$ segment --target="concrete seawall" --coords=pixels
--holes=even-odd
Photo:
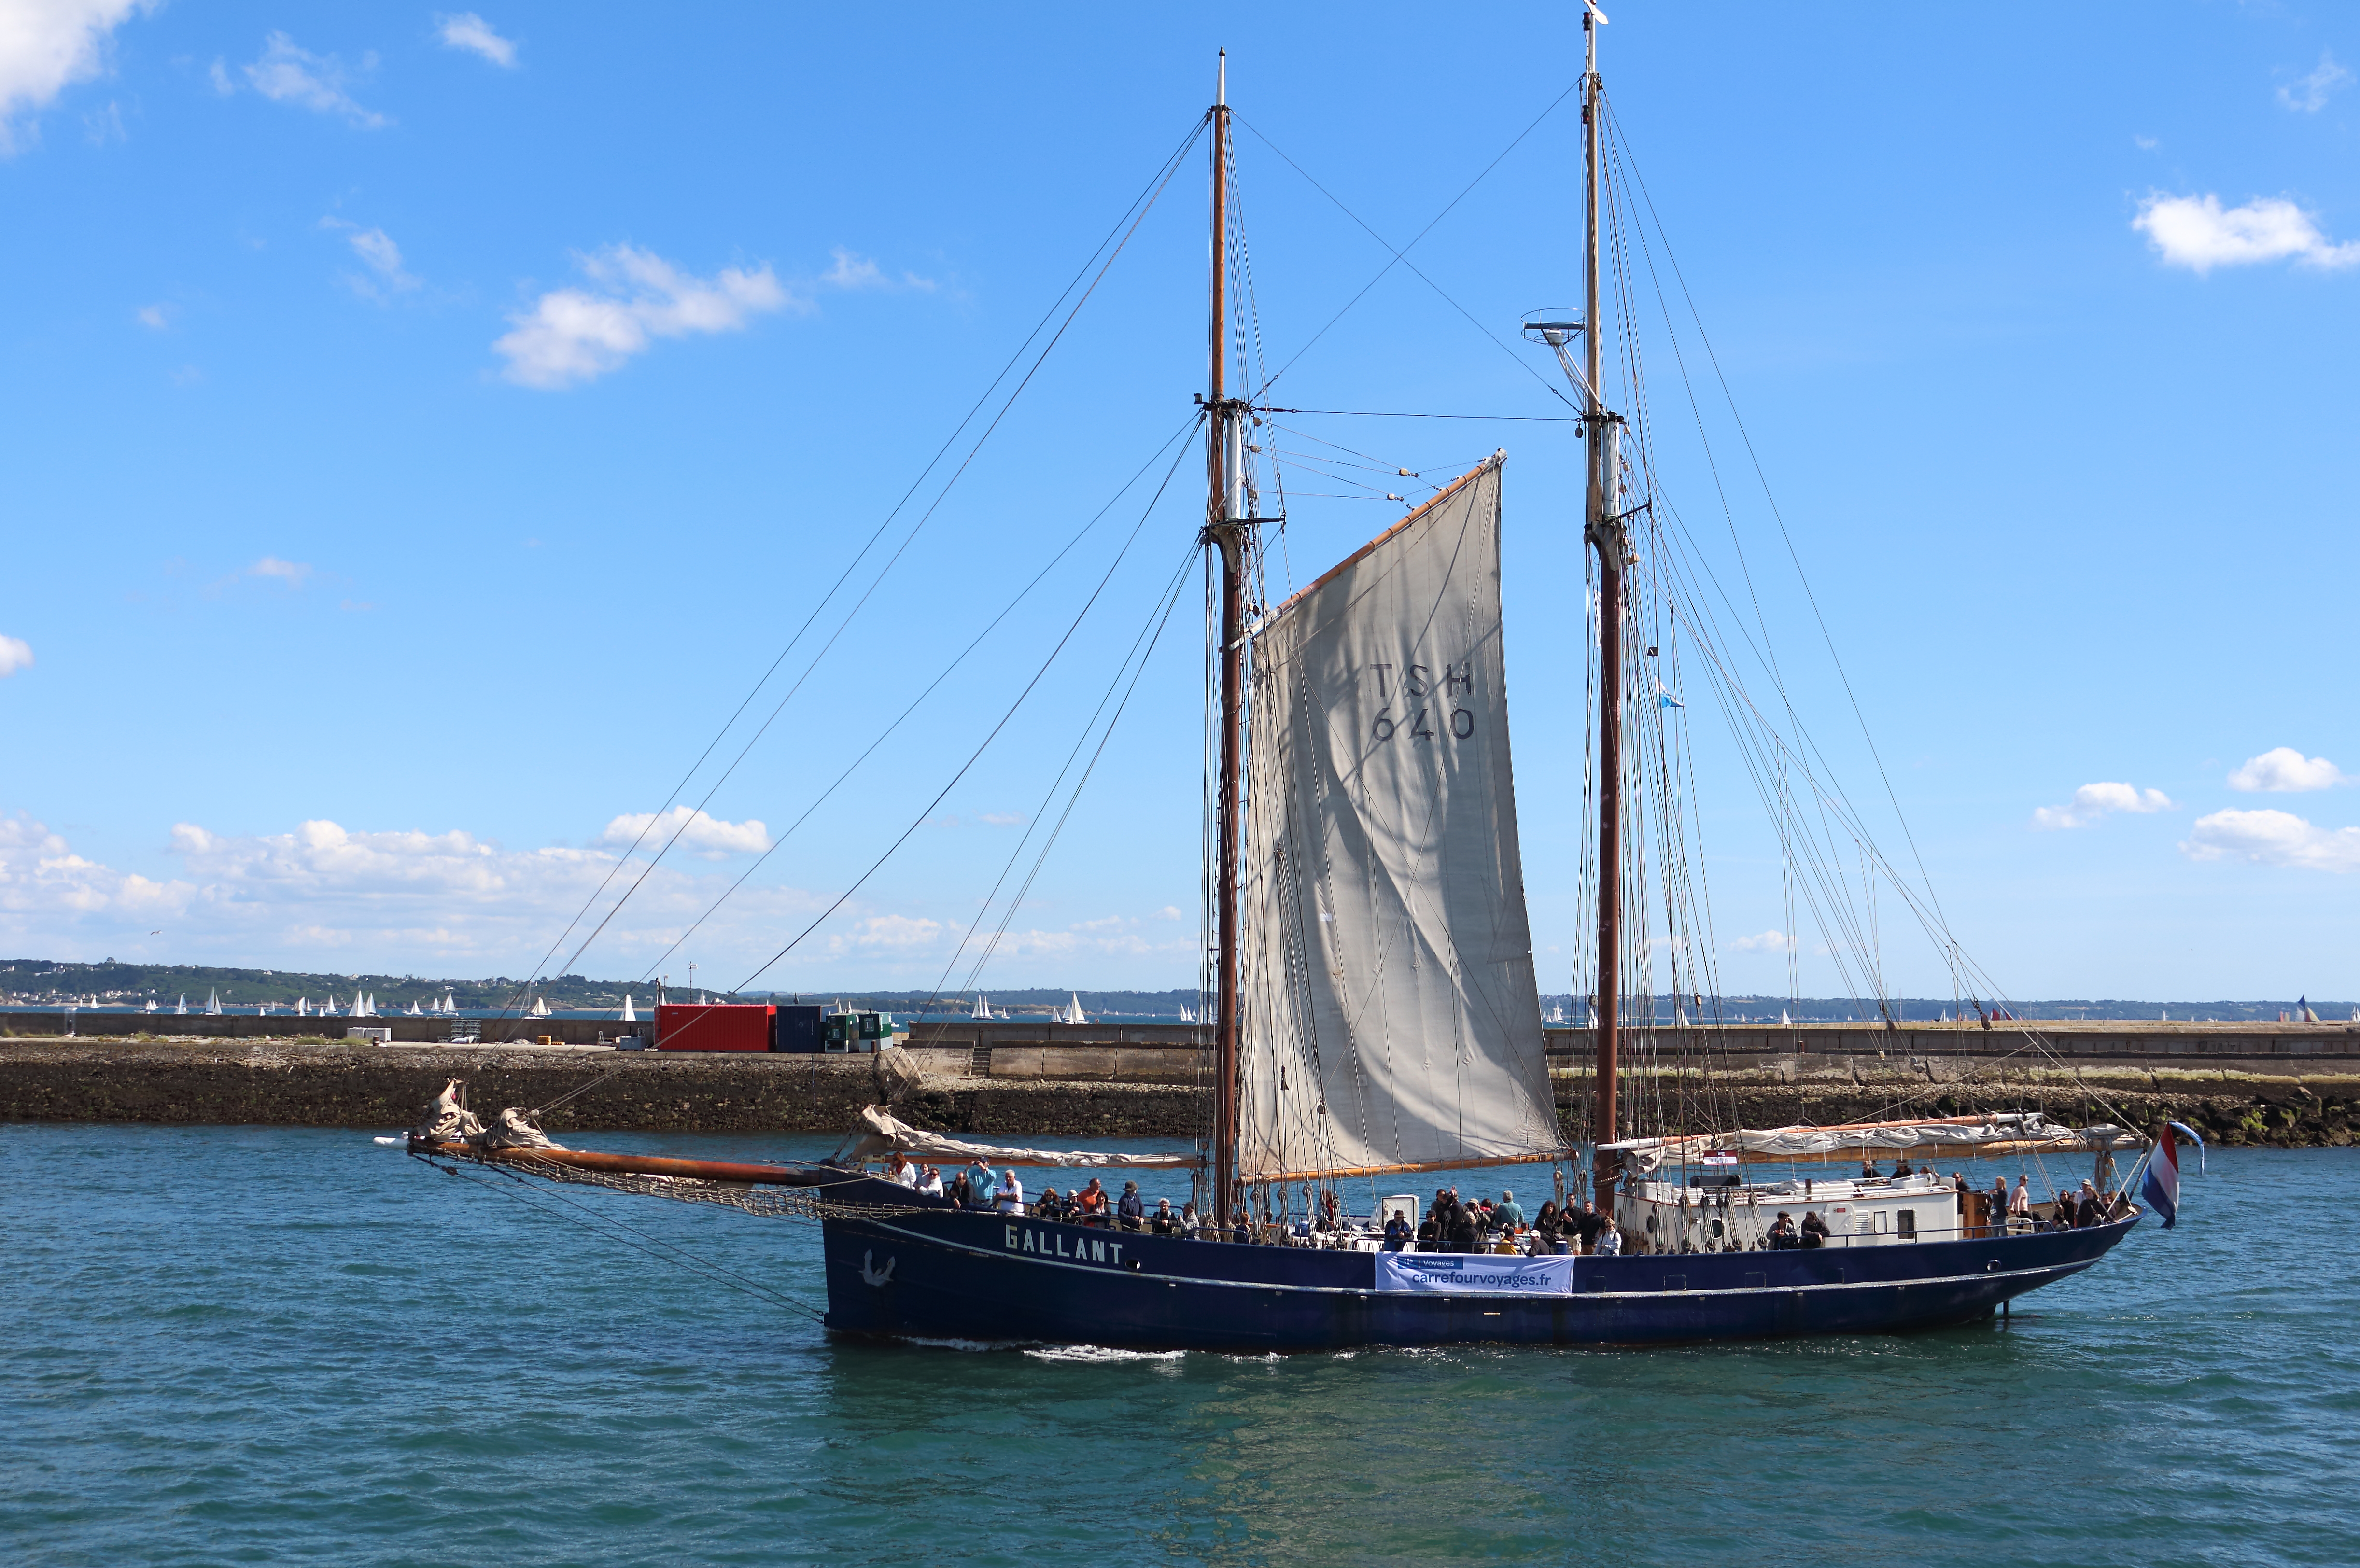
[[[845,1133],[862,1106],[881,1099],[873,1058],[670,1054],[562,1047],[357,1046],[336,1041],[49,1040],[0,1040],[0,1120],[339,1126],[383,1131],[407,1127],[448,1077],[464,1078],[478,1109],[542,1105],[581,1089],[546,1119],[552,1134],[605,1130]],[[1949,1056],[1838,1058],[1812,1052],[1718,1073],[1710,1087],[1694,1073],[1635,1071],[1670,1106],[1687,1100],[1699,1118],[1743,1126],[1822,1125],[1902,1114],[1951,1115],[1996,1106],[2042,1110],[2067,1121],[2119,1120],[2143,1127],[2169,1116],[2223,1143],[2345,1146],[2360,1136],[2360,1067],[2319,1063],[2308,1072],[2173,1062],[2028,1066],[2020,1061]],[[972,1055],[951,1049],[911,1053],[929,1076],[897,1109],[913,1126],[996,1138],[1194,1138],[1205,1101],[1194,1083],[1197,1051],[1076,1051],[1070,1066],[1040,1052],[1030,1067],[1066,1077],[1002,1075],[997,1047],[984,1076],[958,1070]],[[1553,1077],[1568,1137],[1585,1113],[1586,1069],[1566,1058]],[[1132,1054],[1185,1058],[1181,1068],[1138,1067]]]

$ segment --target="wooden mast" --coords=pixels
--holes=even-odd
[[[1619,418],[1606,409],[1602,396],[1602,332],[1600,240],[1601,82],[1597,70],[1597,10],[1586,5],[1583,19],[1586,52],[1582,113],[1586,172],[1586,299],[1584,323],[1588,395],[1584,412],[1589,460],[1585,534],[1600,562],[1600,779],[1598,945],[1595,1008],[1596,1069],[1592,1138],[1597,1147],[1617,1138],[1622,878],[1621,851],[1622,629],[1625,548],[1619,513]],[[1600,1147],[1593,1149],[1593,1196],[1604,1205],[1621,1160]]]
[[[1216,808],[1216,1098],[1213,1112],[1214,1203],[1211,1222],[1226,1229],[1232,1218],[1236,1196],[1240,1004],[1237,883],[1240,745],[1248,547],[1242,506],[1236,504],[1238,458],[1235,413],[1225,395],[1226,215],[1229,114],[1226,100],[1226,49],[1220,55],[1217,103],[1212,107],[1209,387],[1207,401],[1207,510],[1206,537],[1221,557],[1218,777]]]

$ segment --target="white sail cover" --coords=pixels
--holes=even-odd
[[[1248,1179],[1548,1157],[1561,1147],[1547,1073],[1521,870],[1504,687],[1500,576],[1501,455],[1496,455],[1271,615],[1254,637],[1246,830],[1241,848],[1243,1026],[1240,1055],[1240,1171]]]
[[[1677,1138],[1638,1138],[1601,1146],[1602,1150],[1623,1153],[1627,1164],[1646,1174],[1665,1166],[1699,1163],[1710,1157],[1734,1155],[1743,1163],[1911,1151],[2000,1155],[2131,1147],[2144,1141],[2136,1135],[2108,1124],[2077,1127],[2051,1122],[2040,1112],[2031,1112],[1817,1127],[1800,1125],[1770,1129],[1738,1129]]]
[[[1194,1153],[1151,1154],[1049,1150],[979,1143],[912,1127],[880,1106],[869,1105],[860,1112],[859,1122],[864,1135],[851,1151],[851,1158],[864,1159],[896,1151],[933,1160],[980,1160],[989,1164],[1056,1167],[1167,1168],[1193,1167],[1199,1162]]]

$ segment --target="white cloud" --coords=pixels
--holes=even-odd
[[[30,132],[16,125],[17,115],[47,106],[69,83],[98,75],[104,68],[105,48],[112,31],[136,9],[151,9],[155,0],[10,0],[0,11],[0,156],[14,155]]]
[[[517,43],[497,34],[488,23],[477,14],[470,12],[452,15],[437,14],[438,38],[445,47],[471,52],[502,68],[512,69],[516,66]]]
[[[2127,783],[2098,782],[2080,786],[2070,803],[2062,806],[2038,808],[2034,813],[2034,826],[2044,829],[2068,829],[2087,825],[2114,811],[2149,813],[2174,809],[2173,802],[2158,789],[2139,789]]]
[[[169,849],[182,870],[160,883],[78,856],[61,836],[23,814],[0,813],[0,944],[16,951],[135,950],[169,914],[174,954],[181,961],[268,962],[271,957],[347,948],[374,966],[446,960],[479,974],[532,964],[616,866],[616,854],[595,848],[504,849],[463,832],[363,832],[313,820],[287,833],[233,835],[182,822],[172,829]],[[593,971],[627,974],[660,955],[729,887],[729,876],[657,868],[604,933],[591,956]],[[826,902],[800,888],[749,886],[738,891],[695,938],[709,961],[758,963],[776,950],[780,929],[801,929]],[[595,907],[604,915],[619,891],[611,884]]]
[[[1792,952],[1797,944],[1797,938],[1774,928],[1753,935],[1737,938],[1728,944],[1730,951],[1742,953]]]
[[[876,262],[842,246],[831,248],[832,265],[817,280],[823,285],[850,290],[904,288],[931,292],[937,288],[936,281],[905,270],[898,279],[889,278]]]
[[[2331,53],[2323,49],[2317,66],[2308,74],[2297,80],[2291,86],[2282,85],[2277,89],[2277,99],[2283,107],[2298,113],[2315,114],[2325,106],[2333,93],[2351,84],[2354,74],[2333,60]]]
[[[978,814],[977,820],[986,825],[1000,827],[1022,825],[1027,819],[1023,814],[1009,812],[983,812]]]
[[[285,561],[272,556],[264,556],[246,570],[246,574],[258,578],[274,579],[283,582],[291,589],[302,587],[314,569],[308,564]]]
[[[683,806],[674,806],[659,817],[651,813],[628,813],[613,818],[599,836],[600,844],[626,848],[638,842],[644,852],[652,853],[671,842],[677,833],[679,846],[705,858],[716,859],[729,854],[759,854],[771,846],[764,822],[752,819],[736,824]]]
[[[0,931],[17,927],[12,917],[37,910],[74,917],[111,912],[142,915],[177,911],[196,890],[185,883],[159,884],[137,876],[126,876],[72,854],[65,840],[22,812],[0,815]]]
[[[2227,776],[2230,788],[2245,792],[2304,792],[2360,782],[2344,773],[2325,757],[2305,758],[2298,749],[2281,746],[2253,757]]]
[[[157,303],[139,308],[135,313],[136,319],[142,324],[153,330],[160,332],[169,330],[174,310],[173,307],[166,303]]]
[[[2193,860],[2241,858],[2253,863],[2340,873],[2360,870],[2360,828],[2324,829],[2293,814],[2275,810],[2224,810],[2196,820],[2189,839],[2179,847]]]
[[[2132,138],[2135,145],[2142,150],[2151,151],[2157,149],[2160,144],[2158,138],[2143,135],[2134,135]]]
[[[362,229],[351,222],[333,217],[321,219],[322,228],[344,232],[353,252],[370,270],[369,275],[345,274],[345,283],[365,298],[382,303],[397,294],[416,290],[423,281],[405,269],[399,245],[381,228]]]
[[[1156,910],[1151,918],[1161,920],[1176,920],[1183,918],[1183,911],[1176,906],[1167,905]]]
[[[2168,196],[2157,191],[2144,201],[2132,227],[2146,234],[2166,265],[2186,267],[2202,276],[2217,266],[2239,266],[2290,258],[2309,267],[2333,268],[2360,264],[2360,242],[2332,244],[2319,227],[2316,217],[2285,198],[2256,198],[2241,207],[2223,210],[2217,196]]]
[[[35,661],[33,651],[29,644],[22,639],[0,633],[0,678],[5,678],[33,665]]]
[[[359,105],[346,91],[344,68],[337,55],[315,55],[297,46],[289,35],[275,30],[267,37],[265,52],[254,62],[240,68],[248,83],[265,98],[341,116],[360,128],[382,128],[391,123],[388,116]],[[225,73],[215,74],[216,89],[228,81]],[[365,71],[374,64],[374,56],[364,60]]]
[[[809,305],[790,296],[767,263],[757,271],[727,267],[709,279],[688,275],[655,254],[620,244],[578,259],[594,287],[559,289],[543,294],[528,311],[510,316],[513,329],[492,345],[508,362],[502,375],[519,385],[546,389],[562,388],[613,371],[659,339],[742,330],[754,315]]]

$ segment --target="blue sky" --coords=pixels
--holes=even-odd
[[[1386,254],[1274,150],[1397,244],[1425,226],[1572,82],[1579,14],[1565,7],[1297,7],[1254,17],[1041,8],[1016,26],[973,8],[432,9],[17,0],[2,45],[0,488],[0,945],[18,954],[519,975],[533,966],[816,604],[823,617],[754,711],[826,648],[803,688],[577,967],[735,981],[803,931],[913,822],[903,846],[767,976],[783,988],[962,984],[952,950],[1045,805],[1052,779],[1184,561],[1201,506],[1193,459],[1148,508],[1202,379],[1203,151],[1194,153],[991,440],[866,602],[819,603],[1199,113],[1227,44],[1262,341],[1290,407],[1547,415],[1546,368],[1510,331],[1523,310],[1577,299],[1578,121],[1560,105],[1416,247],[1328,332]],[[1969,9],[1621,4],[1603,37],[1615,109],[1952,928],[2015,996],[2352,996],[2360,815],[2351,636],[2360,283],[2360,27],[2345,7],[2088,5],[2002,25]],[[1187,985],[1196,977],[1201,596],[1186,591],[983,985]],[[1288,441],[1443,476],[1503,445],[1521,815],[1544,988],[1571,973],[1581,654],[1578,447],[1560,426],[1305,419]],[[1778,866],[1740,781],[1706,770],[1698,784],[1722,984],[1785,988]],[[1302,583],[1400,513],[1298,467],[1280,575]],[[1798,703],[1863,795],[1883,793],[1799,599],[1785,596]],[[1666,488],[1721,525],[1677,373],[1656,345],[1651,384]],[[1939,957],[1887,925],[1890,989],[1942,994]],[[879,732],[1046,566],[1039,584],[891,736]],[[1762,490],[1732,481],[1730,526],[1765,550],[1778,537]],[[975,765],[934,801],[1087,604],[1063,652]],[[1801,988],[1835,988],[1805,930]]]

